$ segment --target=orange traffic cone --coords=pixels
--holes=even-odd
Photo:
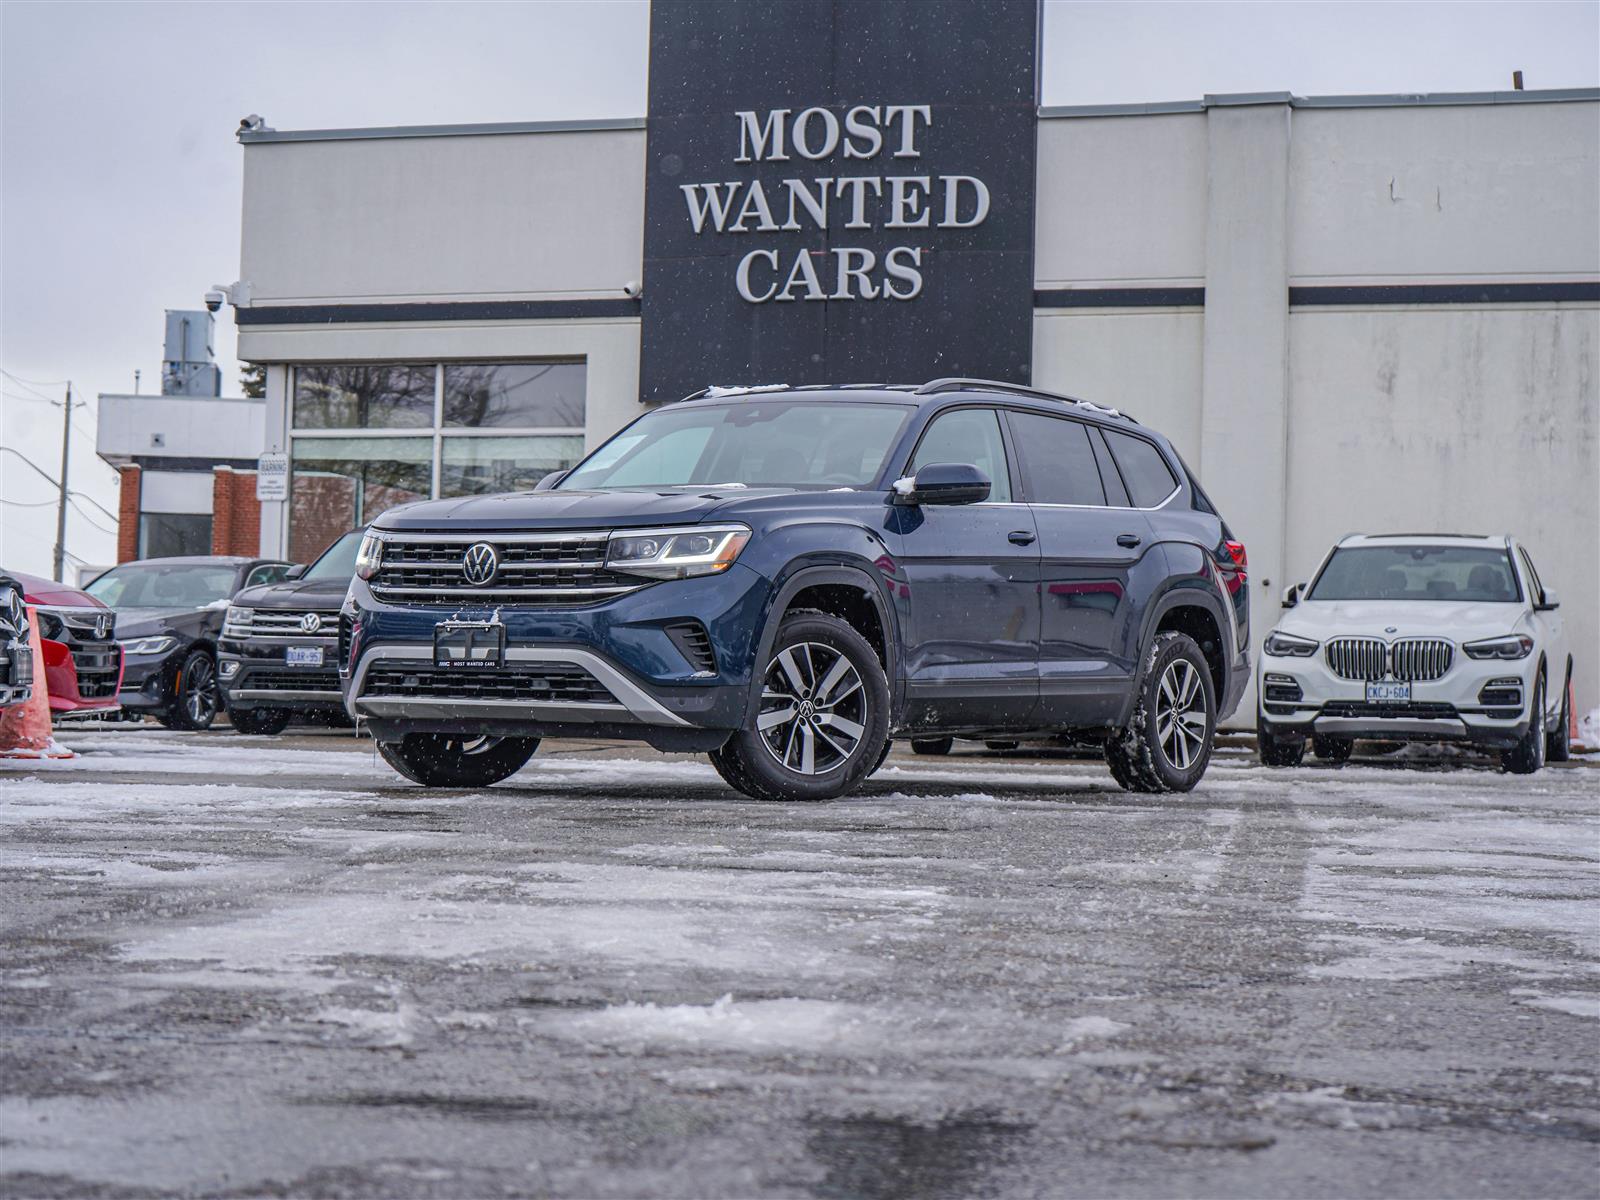
[[[0,718],[0,758],[17,759],[66,759],[75,757],[74,752],[53,740],[47,686],[43,661],[40,629],[35,609],[29,605],[30,646],[34,662],[34,674],[31,698],[22,705],[8,709]]]

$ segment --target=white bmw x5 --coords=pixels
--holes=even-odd
[[[1543,585],[1526,550],[1509,536],[1413,535],[1346,536],[1324,559],[1310,583],[1293,585],[1283,594],[1286,613],[1264,641],[1258,684],[1258,743],[1261,760],[1271,766],[1299,765],[1309,741],[1319,759],[1340,763],[1349,757],[1354,739],[1465,742],[1499,751],[1504,769],[1525,774],[1568,757],[1571,665],[1555,593]]]

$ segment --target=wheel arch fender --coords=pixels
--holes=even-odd
[[[1133,676],[1133,684],[1121,714],[1121,724],[1130,719],[1143,681],[1145,666],[1149,659],[1149,649],[1164,619],[1175,610],[1188,607],[1199,608],[1206,612],[1217,629],[1221,643],[1219,647],[1219,664],[1213,664],[1221,674],[1221,680],[1213,680],[1216,704],[1220,711],[1232,682],[1230,678],[1238,648],[1233,644],[1234,630],[1228,610],[1215,587],[1193,575],[1168,579],[1147,605],[1141,624],[1139,665]]]
[[[812,587],[833,586],[846,587],[863,593],[873,605],[881,630],[885,672],[891,696],[891,722],[902,706],[903,687],[899,679],[900,637],[895,610],[887,595],[881,575],[865,560],[844,562],[795,562],[780,575],[765,613],[756,645],[755,661],[752,665],[752,688],[745,715],[750,721],[759,710],[760,684],[764,665],[770,658],[780,624],[797,596]]]

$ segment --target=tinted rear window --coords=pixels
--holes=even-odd
[[[1008,413],[1029,501],[1037,503],[1105,506],[1106,500],[1086,427],[1077,421],[1013,411]]]
[[[1110,446],[1134,505],[1143,508],[1156,507],[1171,494],[1179,484],[1165,458],[1155,446],[1141,438],[1111,430],[1104,430],[1105,437]]]

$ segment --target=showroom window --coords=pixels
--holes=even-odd
[[[579,360],[507,363],[318,364],[295,367],[291,374],[291,468],[289,558],[306,563],[345,531],[366,523],[390,507],[420,499],[531,489],[546,474],[572,466],[583,456],[587,365]]]

